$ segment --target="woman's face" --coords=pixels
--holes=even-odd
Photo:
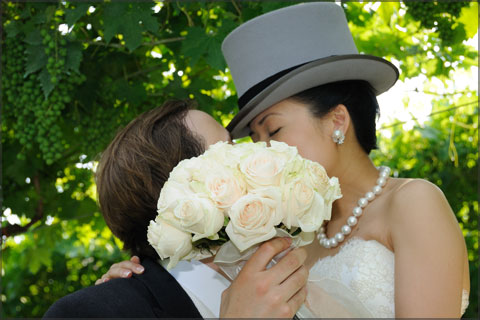
[[[318,162],[326,168],[326,170],[333,167],[335,160],[332,156],[337,148],[331,138],[331,132],[333,132],[333,123],[327,120],[328,115],[321,119],[314,117],[306,104],[297,101],[293,99],[286,99],[272,106],[263,112],[256,116],[250,124],[252,141],[263,141],[268,142],[271,140],[281,141],[286,143],[291,146],[296,146],[301,156],[310,160]]]
[[[229,132],[223,127],[212,117],[208,114],[204,112],[197,110],[189,110],[185,118],[185,121],[188,128],[190,130],[195,134],[203,138],[205,143],[205,149],[212,145],[220,141],[226,141],[232,143],[232,141]]]

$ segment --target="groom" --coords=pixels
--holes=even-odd
[[[171,274],[158,263],[159,257],[147,240],[147,227],[150,221],[155,219],[157,198],[164,183],[173,167],[181,160],[197,156],[204,150],[203,141],[190,130],[185,123],[184,118],[193,106],[187,101],[171,101],[158,108],[146,112],[137,117],[122,130],[103,153],[97,169],[97,188],[101,209],[108,226],[117,237],[124,242],[124,247],[140,257],[145,270],[142,274],[128,278],[114,279],[95,286],[85,288],[64,297],[53,304],[43,317],[47,318],[124,318],[201,318],[202,316],[193,301]],[[277,238],[262,245],[247,263],[238,277],[223,294],[220,312],[220,317],[245,317],[274,316],[283,315],[275,310],[275,306],[284,304],[274,299],[280,294],[290,299],[299,289],[276,287],[297,270],[306,257],[305,253],[298,255],[293,251],[288,254],[290,263],[284,264],[280,263],[268,270],[264,269],[273,257],[290,246],[289,240]],[[303,301],[298,299],[287,315],[291,317]],[[265,279],[279,279],[263,287],[261,292],[255,289],[264,283]]]

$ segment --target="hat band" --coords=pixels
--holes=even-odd
[[[258,94],[270,85],[283,76],[288,73],[308,63],[313,61],[309,61],[281,71],[273,75],[258,83],[246,91],[238,100],[238,105],[240,110],[252,99]]]

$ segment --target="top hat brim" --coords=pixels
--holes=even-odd
[[[239,112],[232,120],[227,127],[234,139],[243,137],[250,134],[249,124],[256,116],[273,105],[281,101],[301,92],[314,87],[329,83],[347,80],[364,80],[370,83],[377,95],[387,91],[397,81],[399,74],[398,70],[393,64],[386,60],[375,56],[360,54],[352,54],[327,57],[303,65],[293,70],[282,76],[260,92],[244,105]]]

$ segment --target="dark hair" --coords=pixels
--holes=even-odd
[[[203,153],[205,148],[203,142],[188,129],[184,121],[187,111],[193,108],[192,101],[175,100],[164,103],[161,107],[150,110],[142,114],[130,122],[125,128],[120,131],[102,154],[97,170],[96,177],[99,204],[105,220],[114,235],[124,242],[124,250],[129,250],[131,254],[158,259],[158,255],[147,241],[147,229],[150,220],[154,220],[157,214],[156,209],[159,194],[171,171],[181,160],[198,156]]]
[[[346,81],[335,82],[315,87],[304,91],[291,97],[296,100],[310,106],[310,110],[314,116],[320,118],[328,113],[339,104],[345,105],[351,117],[356,137],[359,143],[368,155],[372,149],[377,149],[376,138],[376,119],[379,114],[379,108],[374,89],[367,81],[359,80],[350,80]]]

